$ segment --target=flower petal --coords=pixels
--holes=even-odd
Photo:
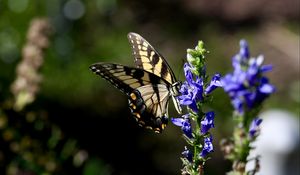
[[[262,119],[258,118],[254,118],[250,126],[249,130],[249,134],[251,138],[255,136],[255,135],[258,131],[259,130],[259,126],[262,122]]]
[[[205,138],[204,139],[204,144],[201,154],[200,152],[200,156],[204,158],[205,157],[211,152],[213,152],[212,136],[210,136]]]
[[[273,85],[269,84],[263,84],[263,85],[259,87],[259,91],[262,93],[269,94],[273,93],[275,91],[275,87]]]
[[[202,134],[206,134],[209,130],[209,129],[214,127],[214,117],[215,115],[213,111],[208,112],[206,113],[204,118],[201,122],[201,132]]]
[[[183,126],[184,119],[182,118],[171,118],[172,123],[177,126],[181,126],[179,127]]]
[[[209,94],[210,93],[218,87],[222,87],[221,79],[221,75],[219,74],[215,74],[212,79],[210,83],[206,88],[205,90],[205,94]]]

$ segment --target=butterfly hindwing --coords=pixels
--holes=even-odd
[[[129,101],[129,105],[132,114],[140,125],[147,128],[152,129],[156,132],[160,133],[166,125],[168,120],[167,113],[167,109],[168,101],[170,96],[169,91],[169,84],[159,77],[154,74],[148,72],[144,70],[137,68],[132,68],[125,66],[117,64],[101,63],[97,63],[90,66],[90,69],[95,73],[106,79],[116,87],[128,95]]]
[[[165,128],[168,121],[167,111],[168,101],[170,96],[167,86],[163,84],[154,85],[150,84],[148,85],[142,86],[138,88],[131,93],[129,97],[129,105],[132,114],[138,122],[140,126],[148,128],[153,130],[158,133],[159,133]]]
[[[172,84],[177,81],[176,80],[174,74],[166,61],[145,39],[139,35],[135,33],[129,33],[128,36],[129,41],[132,47],[133,54],[136,67],[143,69],[156,75],[163,78],[171,84]]]

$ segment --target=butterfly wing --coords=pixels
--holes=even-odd
[[[133,91],[130,95],[129,100],[129,105],[132,114],[138,122],[140,126],[148,128],[153,130],[157,133],[159,133],[166,127],[168,120],[167,111],[169,98],[170,96],[169,91],[165,85],[161,84],[154,85],[150,84],[148,85],[142,86]]]
[[[132,114],[140,125],[147,128],[152,129],[156,132],[160,133],[166,125],[168,120],[167,113],[167,108],[168,102],[170,95],[169,88],[169,84],[154,74],[148,72],[144,70],[137,68],[132,68],[125,66],[117,64],[101,63],[97,63],[90,66],[90,69],[95,73],[99,75],[107,80],[117,88],[123,92],[128,95],[129,101],[129,105]]]
[[[132,47],[133,54],[136,67],[143,69],[156,75],[163,78],[171,84],[175,83],[176,79],[173,72],[167,62],[145,39],[138,34],[134,33],[129,33],[128,36],[129,41]]]

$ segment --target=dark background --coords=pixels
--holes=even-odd
[[[271,82],[277,87],[277,91],[264,105],[263,111],[269,109],[280,109],[299,115],[299,0],[230,0],[226,1],[216,0],[211,1],[199,0],[163,0],[159,1],[143,0],[94,0],[90,1],[76,0],[47,0],[43,1],[25,0],[0,0],[0,134],[0,174],[84,174],[88,175],[99,174],[152,174],[179,174],[181,166],[180,156],[185,144],[179,128],[169,124],[163,133],[158,135],[138,127],[128,109],[126,96],[105,81],[92,74],[88,68],[90,64],[97,62],[112,62],[133,66],[133,59],[126,35],[130,32],[139,33],[151,43],[168,61],[178,78],[184,81],[183,66],[187,48],[192,48],[202,39],[210,52],[207,56],[207,70],[211,76],[215,71],[224,75],[231,70],[231,58],[239,49],[239,40],[243,38],[249,42],[251,55],[255,57],[262,53],[265,57],[265,63],[274,65],[274,70],[269,75]],[[22,58],[22,48],[26,41],[26,34],[31,20],[38,17],[48,17],[53,28],[49,48],[45,50],[44,61],[39,73],[44,77],[34,102],[21,111],[15,111],[11,107],[13,96],[9,89],[16,76],[16,67]],[[214,101],[208,106],[216,112],[216,126],[213,131],[215,151],[206,166],[206,174],[223,174],[230,169],[230,163],[224,160],[218,146],[220,138],[230,136],[232,127],[231,113],[232,109],[228,98],[221,88],[214,93]],[[178,117],[172,105],[169,110],[171,117]]]

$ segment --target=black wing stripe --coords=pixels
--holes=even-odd
[[[128,93],[132,91],[134,89],[128,85],[130,84],[128,84],[124,83],[120,78],[121,75],[124,75],[124,71],[122,71],[122,67],[119,67],[115,65],[111,64],[99,64],[98,63],[91,65],[90,68],[93,72],[99,75],[110,82],[111,84],[120,90],[125,93]],[[115,76],[112,72],[111,70],[118,70],[118,69],[120,70],[115,72],[120,73],[120,75]]]
[[[176,80],[174,74],[165,59],[141,36],[135,33],[128,33],[128,38],[131,44],[135,63],[136,67],[145,69],[146,70],[160,77],[161,77],[171,84],[172,84],[177,81]]]
[[[93,72],[99,75],[109,81],[110,83],[123,92],[127,94],[131,92],[133,90],[141,86],[142,86],[150,84],[156,85],[154,84],[166,84],[169,88],[169,85],[162,79],[155,75],[141,69],[136,68],[132,68],[125,66],[117,64],[103,63],[98,63],[91,65],[90,68]]]

